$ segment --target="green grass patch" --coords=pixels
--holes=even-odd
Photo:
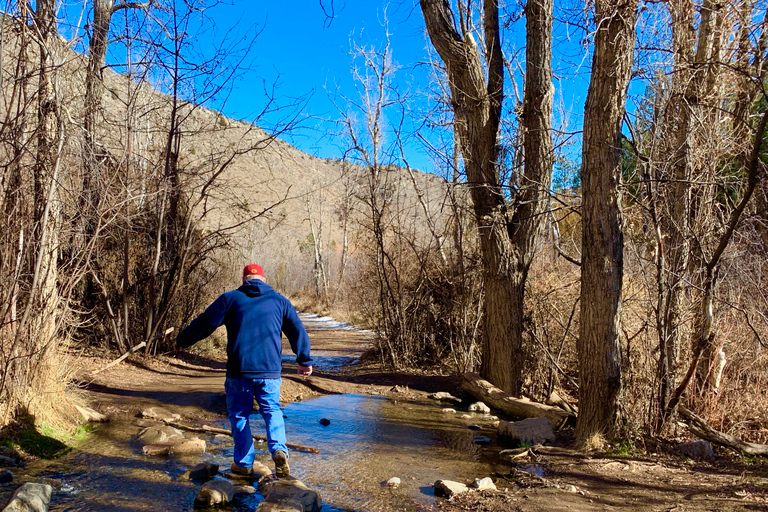
[[[623,441],[612,446],[604,452],[604,456],[610,458],[629,458],[637,455],[637,450],[635,446],[632,442],[628,441]]]
[[[63,431],[45,423],[34,424],[31,419],[25,418],[5,430],[0,438],[0,445],[10,448],[20,456],[25,455],[45,459],[53,459],[61,457],[70,452],[76,445],[87,437],[89,433],[93,432],[94,427],[90,425],[77,426],[72,432]]]

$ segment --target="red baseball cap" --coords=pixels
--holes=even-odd
[[[255,275],[264,276],[263,270],[261,266],[252,263],[245,266],[243,273],[243,277],[250,275]]]

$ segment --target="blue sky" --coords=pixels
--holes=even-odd
[[[341,158],[348,146],[340,120],[348,113],[359,120],[361,115],[351,102],[359,99],[359,84],[353,79],[353,45],[382,49],[388,32],[392,58],[397,67],[393,80],[399,94],[407,99],[407,122],[403,131],[410,136],[404,141],[405,154],[411,167],[444,175],[446,171],[425,147],[424,141],[434,146],[450,143],[451,135],[448,131],[423,126],[430,103],[425,96],[435,88],[431,67],[427,64],[431,53],[418,0],[392,0],[389,4],[376,0],[333,0],[334,18],[326,17],[319,0],[296,0],[289,2],[257,2],[231,0],[204,11],[208,29],[194,34],[193,50],[204,54],[225,37],[242,45],[256,34],[255,42],[243,59],[244,70],[236,76],[226,94],[207,104],[233,118],[252,121],[268,130],[280,130],[289,120],[295,123],[281,137],[307,153],[324,158]],[[554,66],[556,97],[554,128],[575,133],[566,152],[572,159],[578,160],[582,111],[589,77],[589,48],[578,25],[584,25],[585,11],[576,2],[571,12],[560,6],[555,19],[572,19],[574,23],[556,22]],[[524,58],[525,30],[520,4],[508,3],[502,12],[502,22],[507,26],[504,43],[507,58],[513,61]],[[74,0],[65,0],[63,31],[70,38],[75,29],[65,24],[77,19],[83,4]],[[507,119],[514,119],[514,88],[508,79],[506,107]],[[107,62],[124,62],[119,44],[111,44]],[[514,79],[521,92],[523,63],[511,66],[518,70]],[[390,126],[397,121],[397,109],[392,107],[389,119]],[[224,68],[232,64],[234,57],[221,63]],[[119,30],[120,19],[113,20],[113,29]],[[257,117],[269,103],[269,111]],[[395,142],[390,134],[388,143]],[[331,0],[324,0],[327,7]]]

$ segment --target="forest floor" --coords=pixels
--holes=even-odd
[[[425,510],[460,511],[527,511],[546,510],[575,512],[597,510],[645,510],[654,511],[733,510],[768,511],[768,464],[765,459],[742,459],[725,451],[718,451],[718,460],[712,463],[692,460],[675,451],[674,443],[657,442],[653,449],[634,450],[632,455],[615,453],[585,453],[568,447],[569,433],[564,432],[555,446],[542,448],[533,455],[502,467],[508,468],[493,475],[498,491],[473,491],[428,506]],[[139,411],[151,406],[163,406],[181,414],[187,422],[219,419],[226,414],[223,387],[225,375],[224,361],[218,351],[211,349],[176,356],[168,355],[145,361],[138,357],[90,377],[86,390],[91,405],[114,422],[132,422]],[[307,379],[296,375],[295,365],[285,364],[281,397],[284,404],[330,394],[372,394],[392,397],[406,390],[410,397],[426,400],[428,394],[439,391],[456,392],[459,378],[439,374],[390,372],[374,362],[345,365],[339,371],[325,372],[321,369]],[[321,354],[318,360],[359,357],[368,347],[368,337],[354,331],[327,330],[311,332],[314,354]],[[93,371],[106,365],[110,360],[95,356],[85,357],[81,374],[84,380]]]

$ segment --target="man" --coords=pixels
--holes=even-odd
[[[237,289],[223,294],[178,335],[175,349],[186,348],[211,335],[223,322],[227,331],[227,372],[225,385],[228,412],[234,443],[234,462],[231,469],[234,474],[251,475],[255,452],[248,418],[253,411],[254,395],[259,407],[259,411],[266,424],[268,448],[275,464],[276,477],[289,477],[289,470],[283,414],[280,408],[281,362],[281,332],[285,333],[297,358],[298,374],[307,376],[312,373],[312,361],[310,357],[310,341],[306,331],[290,301],[276,292],[266,283],[262,266],[250,264],[244,268],[242,285]]]

